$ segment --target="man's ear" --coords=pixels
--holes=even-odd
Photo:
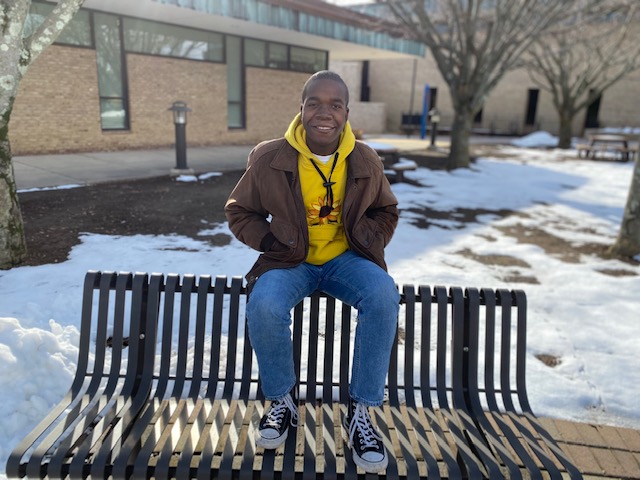
[[[346,118],[348,121],[349,110],[348,106],[347,108],[346,106]]]

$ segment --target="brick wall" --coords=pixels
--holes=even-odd
[[[387,131],[399,133],[402,115],[411,111],[415,114],[422,114],[425,84],[438,88],[437,99],[437,106],[441,113],[441,124],[449,125],[452,121],[450,100],[448,90],[444,87],[444,83],[431,57],[411,59],[390,59],[371,61],[370,69],[371,101],[386,103],[387,119],[386,125]],[[415,84],[413,78],[414,61],[416,71]]]
[[[12,148],[14,155],[86,151],[102,151],[147,148],[168,148],[176,141],[172,114],[168,109],[175,100],[185,101],[192,110],[189,114],[186,133],[188,146],[227,144],[251,144],[282,135],[300,107],[300,92],[309,74],[248,67],[246,73],[247,129],[227,129],[227,65],[129,53],[126,58],[130,108],[130,131],[102,131],[100,121],[99,98],[95,50],[55,45],[48,48],[36,61],[22,80],[10,123]]]
[[[55,45],[48,48],[29,69],[21,82],[10,123],[10,137],[14,155],[67,152],[169,147],[176,141],[172,116],[168,109],[175,100],[184,100],[193,111],[188,115],[187,142],[190,146],[225,144],[254,144],[266,139],[281,136],[300,107],[300,92],[310,74],[250,67],[246,69],[246,129],[227,129],[227,65],[146,55],[129,54],[126,59],[130,105],[131,130],[122,132],[102,131],[100,123],[99,98],[95,50]],[[416,83],[411,83],[414,61],[410,59],[380,60],[370,62],[371,103],[360,106],[353,97],[351,117],[354,128],[362,128],[366,133],[399,132],[401,114],[410,110],[412,90],[414,114],[421,112],[425,82],[438,89],[437,106],[441,112],[441,126],[451,126],[452,110],[448,91],[430,56],[416,60]],[[524,125],[528,88],[537,88],[524,71],[514,71],[505,77],[487,99],[480,128],[501,133],[521,134],[530,131]],[[600,124],[607,127],[640,126],[640,115],[632,99],[640,98],[640,72],[634,72],[605,92],[600,109]],[[541,89],[536,120],[541,129],[557,134],[558,121],[548,93]],[[331,68],[342,74],[354,93],[360,74],[354,62],[345,62],[342,72],[340,62],[332,62]],[[584,111],[574,121],[574,135],[581,135],[584,123]],[[372,116],[386,118],[386,122],[374,120]]]
[[[187,114],[187,123],[186,132],[188,145],[196,146],[211,144],[226,134],[227,128],[227,91],[226,66],[221,64],[143,55],[129,54],[127,60],[131,123],[130,131],[105,136],[114,148],[142,148],[171,146],[175,140],[175,130],[172,112],[168,110],[175,101],[184,101],[192,111]]]
[[[251,143],[256,143],[266,139],[279,137],[283,135],[295,115],[300,112],[301,94],[303,86],[310,75],[306,73],[291,72],[257,68],[247,68],[246,72],[247,126],[246,139]]]
[[[422,108],[425,83],[438,89],[437,106],[441,114],[441,125],[448,128],[453,122],[453,111],[448,88],[439,72],[432,56],[428,53],[424,58],[416,58],[415,63],[416,73],[415,84],[413,80],[414,59],[391,59],[371,60],[370,66],[371,101],[385,103],[387,115],[386,128],[387,132],[400,132],[401,115],[408,112],[412,107],[415,114],[422,113]],[[507,73],[485,101],[482,122],[474,126],[489,132],[493,129],[496,133],[517,134],[527,133],[533,129],[524,125],[528,98],[528,89],[540,88],[530,79],[526,70],[517,70]],[[627,76],[604,92],[600,108],[599,117],[602,126],[616,127],[629,126],[640,127],[640,113],[632,100],[640,97],[640,70]],[[543,130],[556,134],[559,126],[558,115],[552,104],[550,93],[540,89],[535,123]],[[573,127],[574,135],[582,135],[586,111],[582,111],[574,120]],[[330,67],[337,71],[353,69],[352,62],[336,62]]]
[[[604,92],[600,108],[600,119],[601,127],[617,127],[632,126],[640,128],[640,94],[640,69],[627,76],[608,90]]]
[[[102,145],[95,50],[70,47],[53,46],[45,50],[29,69],[20,84],[10,121],[10,138],[14,154],[72,151],[99,149]]]

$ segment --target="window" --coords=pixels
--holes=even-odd
[[[268,43],[267,61],[267,65],[271,68],[283,69],[287,69],[289,64],[288,53],[288,48],[286,45],[274,43]]]
[[[125,49],[130,52],[142,53],[198,60],[217,61],[223,61],[223,34],[201,31],[182,27],[136,19],[125,18],[123,24]]]
[[[313,73],[317,71],[327,69],[327,52],[298,47],[290,47],[290,68],[297,71]]]
[[[483,113],[483,109],[480,109],[476,114],[473,120],[473,123],[477,125],[483,124],[482,123]]]
[[[226,44],[227,74],[227,84],[228,90],[227,94],[228,106],[228,128],[245,128],[245,106],[244,83],[244,70],[242,56],[242,38],[233,36],[227,36]]]
[[[257,40],[249,39],[245,39],[244,44],[244,48],[245,64],[252,66],[258,66],[262,67],[267,66],[267,61],[266,56],[267,46],[266,42]]]
[[[92,47],[91,30],[91,25],[88,11],[80,9],[59,35],[55,43],[88,47]],[[33,34],[53,9],[55,5],[32,2],[29,13],[22,33],[25,38]]]
[[[289,60],[288,45],[251,39],[244,39],[244,46],[245,65],[287,70],[289,67]]]
[[[129,129],[128,106],[124,76],[124,70],[120,38],[120,18],[113,15],[94,13],[94,22],[95,42],[98,70],[98,82],[100,101],[102,130],[122,130]]]
[[[531,126],[535,125],[536,121],[536,117],[537,109],[539,94],[539,89],[529,89],[528,92],[527,111],[526,109],[525,126]]]
[[[437,108],[437,97],[438,91],[437,87],[431,87],[430,89],[429,108],[432,109]]]
[[[585,128],[600,128],[599,116],[599,112],[602,96],[600,95],[589,105],[586,112],[585,121]],[[590,90],[590,95],[593,95],[593,90]]]
[[[370,61],[366,60],[362,62],[361,79],[361,87],[360,102],[370,102],[370,96],[369,73],[369,62]]]

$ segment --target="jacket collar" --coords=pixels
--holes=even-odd
[[[297,172],[298,158],[298,151],[293,147],[282,137],[280,146],[270,164],[271,168],[291,172]],[[371,176],[370,170],[367,166],[363,155],[361,143],[356,142],[354,149],[347,158],[348,175],[354,178],[366,178]]]

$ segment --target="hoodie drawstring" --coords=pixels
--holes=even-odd
[[[332,182],[331,178],[338,161],[339,152],[335,153],[333,164],[330,171],[328,179],[324,175],[321,170],[313,159],[314,158],[309,158],[312,164],[321,177],[323,181],[323,185],[326,189],[327,194],[326,197],[326,204],[320,208],[319,218],[324,218],[330,214],[333,208],[334,197],[332,187],[336,182]]]

